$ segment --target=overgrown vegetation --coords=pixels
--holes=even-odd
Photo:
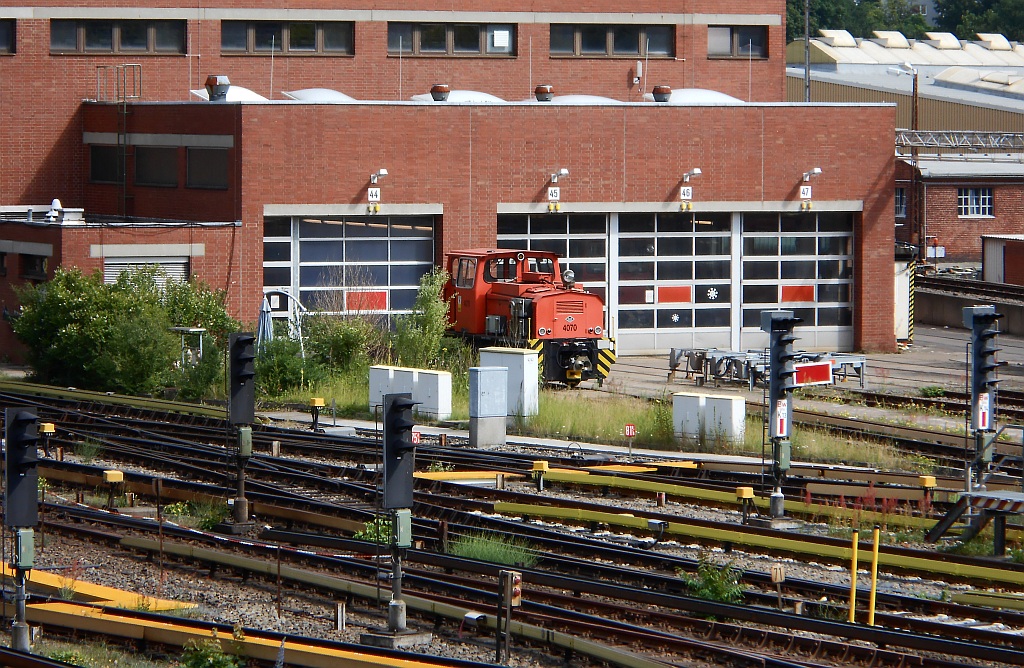
[[[388,544],[390,540],[392,528],[392,523],[389,517],[381,515],[376,517],[372,520],[364,524],[364,529],[354,534],[354,539],[363,540],[379,544]]]
[[[707,551],[703,551],[699,554],[697,571],[692,575],[681,571],[678,573],[686,585],[692,596],[711,601],[726,603],[738,603],[743,600],[744,590],[740,582],[742,571],[731,562],[720,566],[714,562]]]
[[[920,396],[927,398],[939,398],[944,397],[946,393],[945,389],[940,386],[925,386],[920,389]]]
[[[162,512],[165,517],[173,518],[179,524],[202,530],[209,530],[226,519],[230,513],[230,509],[226,504],[219,501],[201,500],[192,500],[165,505]]]
[[[140,395],[151,394],[169,386],[185,388],[187,394],[198,397],[208,392],[220,372],[220,357],[216,352],[228,333],[240,326],[225,313],[224,293],[214,291],[202,283],[167,281],[154,266],[122,273],[114,284],[104,284],[101,272],[85,275],[80,270],[61,267],[50,282],[18,288],[17,292],[23,308],[11,324],[17,337],[25,345],[35,378],[44,383]],[[182,364],[181,340],[169,329],[173,326],[203,327],[210,337],[213,353],[203,357],[208,363],[195,366]]]
[[[537,557],[531,546],[524,540],[499,534],[487,533],[475,533],[461,536],[449,545],[449,552],[455,556],[511,566],[532,567],[537,563]]]
[[[181,667],[186,668],[235,668],[243,665],[242,660],[232,655],[224,653],[220,641],[215,638],[208,638],[201,641],[189,640],[185,647],[181,660]]]

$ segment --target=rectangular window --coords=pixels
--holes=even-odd
[[[402,54],[428,56],[511,56],[515,54],[515,26],[511,24],[480,24],[408,23],[390,22],[388,26],[388,52],[392,55]]]
[[[90,181],[96,183],[122,183],[124,173],[122,148],[117,146],[103,145],[90,145]]]
[[[958,188],[958,216],[963,217],[990,217],[994,215],[993,206],[993,196],[991,188]]]
[[[0,276],[7,276],[7,260],[6,262],[7,254],[5,253],[0,253]]]
[[[82,53],[169,54],[185,54],[186,20],[161,20],[157,21],[143,20],[81,20],[55,19],[50,21],[50,53]]]
[[[354,24],[350,22],[319,22],[299,21],[291,22],[269,21],[235,21],[223,20],[221,24],[221,53],[246,54],[267,54],[308,55],[324,54],[335,55],[354,55]]]
[[[187,187],[193,188],[228,189],[228,149],[197,148],[187,148]]]
[[[36,280],[45,280],[47,277],[47,257],[39,255],[20,254],[21,266],[21,277]]]
[[[551,56],[598,57],[673,57],[675,53],[674,47],[675,41],[674,26],[667,25],[649,26],[639,25],[551,24],[549,50]]]
[[[15,19],[0,19],[0,54],[11,54],[15,53]]]
[[[768,30],[766,26],[708,26],[708,56],[712,58],[768,58]]]
[[[178,187],[178,149],[173,147],[155,147],[137,146],[135,150],[135,181],[136,185],[171,187]]]
[[[900,218],[905,218],[907,214],[907,199],[906,188],[902,187],[895,188],[895,217]]]

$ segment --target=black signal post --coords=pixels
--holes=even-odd
[[[18,651],[30,652],[29,629],[26,620],[26,574],[34,565],[34,527],[38,525],[38,417],[34,411],[8,407],[5,411],[5,504],[4,525],[15,529],[15,548],[12,565],[15,570],[16,589],[15,596],[15,616],[12,626],[12,647]]]
[[[803,321],[787,309],[761,312],[761,329],[769,334],[769,434],[772,444],[772,470],[775,486],[770,502],[770,513],[772,518],[784,517],[784,496],[782,492],[783,479],[790,467],[791,450],[790,431],[792,411],[791,393],[795,386],[795,352],[792,344],[798,339],[793,332],[796,325]]]
[[[393,572],[392,579],[392,599],[389,604],[388,615],[389,631],[396,633],[407,633],[406,616],[406,605],[402,597],[402,549],[410,546],[412,537],[411,510],[413,503],[413,475],[415,467],[415,445],[413,441],[413,407],[419,403],[412,400],[410,393],[384,395],[383,453],[383,508],[390,511]]]
[[[963,324],[971,329],[972,362],[971,367],[971,393],[972,397],[971,426],[975,433],[976,445],[975,468],[978,482],[982,483],[985,470],[992,461],[996,426],[995,417],[998,379],[997,374],[998,368],[1006,364],[997,360],[998,320],[1004,317],[991,305],[964,307],[963,312]]]
[[[249,518],[247,501],[245,497],[245,468],[252,454],[252,424],[255,420],[255,375],[256,337],[249,331],[229,334],[229,427],[235,427],[234,435],[236,443],[236,496],[233,502],[233,522],[220,524],[217,529],[222,529],[234,534],[242,534],[253,525]]]

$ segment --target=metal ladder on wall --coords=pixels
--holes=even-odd
[[[119,215],[123,217],[127,216],[127,168],[128,146],[128,101],[141,99],[142,91],[142,64],[105,65],[97,66],[96,77],[96,102],[116,102],[119,107],[117,115],[117,169],[120,188]]]

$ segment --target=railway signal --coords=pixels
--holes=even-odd
[[[769,435],[772,441],[773,457],[773,474],[776,485],[771,498],[770,511],[773,518],[784,516],[784,499],[781,489],[782,479],[790,467],[791,445],[789,440],[791,419],[791,392],[796,386],[796,369],[794,361],[797,356],[792,345],[797,339],[793,332],[795,325],[803,321],[787,309],[761,312],[761,329],[769,334]]]
[[[996,312],[993,305],[967,307],[963,308],[963,319],[964,325],[971,328],[972,369],[971,376],[972,400],[971,423],[976,439],[976,465],[980,468],[992,461],[995,425],[994,417],[998,379],[997,374],[998,367],[1005,365],[996,359],[998,334],[997,321],[1005,316]]]
[[[4,525],[10,527],[35,527],[38,523],[38,449],[37,416],[35,412],[25,409],[7,408],[5,412],[6,464],[5,487],[6,491]]]
[[[412,435],[414,423],[412,416],[412,408],[419,403],[412,400],[409,393],[389,394],[384,396],[384,413],[383,456],[384,464],[383,505],[384,509],[411,508],[413,504],[413,480],[415,449]]]
[[[15,569],[15,616],[11,630],[11,648],[25,652],[30,652],[29,630],[26,620],[26,572],[34,566],[34,532],[32,528],[38,524],[38,449],[37,414],[29,409],[5,408],[5,502],[4,525],[15,528],[15,550],[12,564]]]
[[[229,403],[229,423],[233,425],[254,423],[255,385],[255,336],[249,332],[231,333],[229,340],[229,372],[230,380]]]

